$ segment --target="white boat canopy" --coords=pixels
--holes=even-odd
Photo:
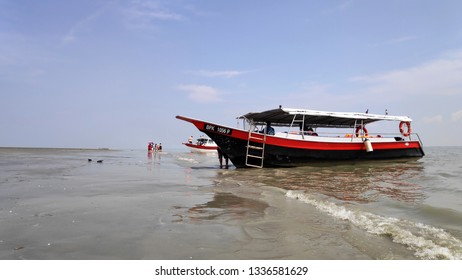
[[[263,125],[270,122],[272,126],[291,126],[295,124],[300,124],[308,125],[312,127],[354,127],[361,124],[365,125],[366,124],[378,121],[399,121],[410,122],[413,120],[406,116],[399,116],[381,115],[365,113],[343,112],[331,112],[303,109],[282,108],[281,108],[258,112],[251,112],[241,116],[237,119],[244,119],[248,120],[256,125]]]

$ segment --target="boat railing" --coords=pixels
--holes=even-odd
[[[407,136],[403,136],[400,132],[388,132],[380,133],[382,132],[366,133],[366,135],[362,129],[359,133],[356,133],[356,128],[351,129],[353,130],[344,129],[340,132],[321,131],[317,130],[315,131],[320,137],[339,138],[349,138],[353,139],[362,138],[364,139],[369,138],[393,138],[398,141],[405,140],[412,141],[414,136],[416,137],[422,146],[423,146],[421,139],[417,133],[411,133]],[[286,131],[283,132],[287,138],[290,135],[300,135],[302,139],[305,139],[305,136],[312,136],[306,131],[302,131],[293,128],[299,127],[298,122],[297,125],[294,117],[294,119]],[[259,124],[254,123],[252,119],[248,119],[243,116],[243,129],[245,130],[252,131],[252,133],[261,133],[264,129],[265,126],[260,124],[262,129],[259,129]],[[246,124],[248,125],[246,130]]]
[[[349,138],[353,139],[362,138],[394,138],[397,140],[412,140],[412,136],[416,136],[419,140],[420,143],[421,141],[417,133],[412,133],[408,136],[404,136],[398,132],[396,133],[391,132],[379,133],[373,133],[367,134],[351,132],[327,132],[323,131],[321,132],[317,131],[318,136],[314,137],[342,138]],[[306,132],[294,131],[284,131],[285,137],[287,138],[290,136],[299,136],[303,139],[307,137],[313,136]]]
[[[423,147],[423,142],[422,142],[420,137],[418,133],[411,133],[411,135],[413,135],[417,136],[417,138],[419,142],[421,147]]]

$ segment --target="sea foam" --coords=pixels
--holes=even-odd
[[[415,256],[422,259],[462,259],[462,241],[456,238],[444,230],[420,223],[391,217],[386,217],[371,213],[347,208],[328,201],[323,201],[303,192],[290,190],[286,194],[287,197],[295,199],[311,205],[315,207],[320,211],[328,214],[333,217],[350,222],[357,227],[371,234],[389,236],[393,242],[404,245],[409,249],[413,251]]]

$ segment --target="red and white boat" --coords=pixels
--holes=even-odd
[[[217,150],[217,145],[213,140],[209,138],[204,136],[200,136],[196,141],[195,143],[192,142],[182,143],[186,146],[190,148],[192,152],[216,152]]]
[[[192,123],[202,132],[208,135],[220,148],[237,168],[246,167],[287,167],[298,166],[323,161],[372,160],[408,158],[419,158],[424,156],[423,146],[418,135],[411,130],[411,118],[404,116],[396,116],[361,113],[330,112],[300,109],[280,108],[254,113],[249,113],[237,118],[244,120],[244,129],[235,128],[183,116],[176,116],[176,118]],[[380,121],[392,121],[399,122],[397,132],[391,133],[370,133],[365,126]],[[284,131],[274,133],[274,127],[284,127]]]

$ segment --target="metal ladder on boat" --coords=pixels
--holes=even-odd
[[[266,138],[266,127],[263,134],[252,132],[252,129],[249,129],[248,140],[246,154],[246,166],[259,168],[263,168],[265,150]]]

